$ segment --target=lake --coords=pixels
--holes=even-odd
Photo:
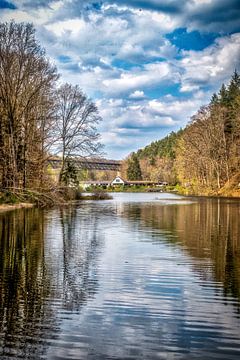
[[[115,193],[112,200],[98,201],[86,201],[76,206],[48,210],[34,209],[23,209],[0,214],[0,359],[49,359],[53,360],[68,359],[168,359],[240,359],[240,199],[215,199],[183,197],[174,194],[162,193]]]

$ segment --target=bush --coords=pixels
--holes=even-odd
[[[92,199],[97,200],[105,200],[112,199],[112,196],[110,195],[106,192],[102,190],[97,190],[97,191],[95,190],[92,196]]]

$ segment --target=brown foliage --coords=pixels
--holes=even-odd
[[[31,185],[34,179],[41,177],[43,166],[43,158],[44,144],[46,136],[46,119],[50,119],[51,99],[50,93],[53,86],[58,77],[55,69],[46,58],[44,52],[35,39],[35,30],[31,24],[18,23],[13,22],[0,24],[0,170],[2,187],[25,187]]]

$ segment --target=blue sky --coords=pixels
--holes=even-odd
[[[48,55],[57,66],[61,75],[61,81],[80,85],[84,92],[96,102],[103,120],[99,127],[105,147],[106,157],[118,159],[126,157],[129,153],[163,137],[170,132],[185,126],[199,107],[209,101],[213,92],[219,89],[223,82],[227,83],[234,70],[240,70],[240,0],[120,0],[93,1],[87,0],[64,0],[60,1],[40,0],[0,0],[0,21],[16,20],[32,22],[36,28],[37,36]]]

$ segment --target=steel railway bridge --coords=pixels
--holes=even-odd
[[[115,160],[111,160],[100,158],[89,158],[89,159],[78,157],[79,158],[74,158],[68,159],[75,165],[77,169],[99,170],[112,171],[120,171],[121,167],[121,161]],[[61,163],[62,163],[61,159],[57,158],[50,158],[48,162],[51,167],[56,170],[61,168]]]

